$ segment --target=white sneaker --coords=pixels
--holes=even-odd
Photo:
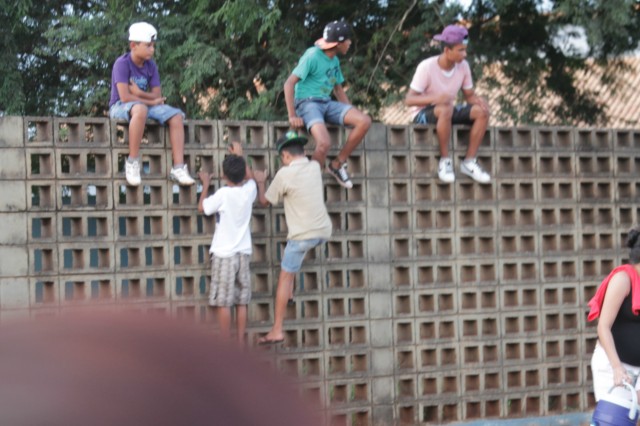
[[[125,174],[127,183],[131,186],[136,186],[140,185],[141,181],[140,170],[140,165],[139,161],[129,161],[127,158],[125,161]]]
[[[170,180],[175,182],[182,186],[188,186],[193,185],[196,181],[190,176],[186,163],[182,167],[176,168],[172,168],[169,176]]]
[[[469,176],[476,181],[480,183],[490,183],[491,179],[490,175],[481,168],[476,159],[472,160],[467,160],[463,161],[460,167],[461,172]]]
[[[450,158],[447,157],[440,159],[438,169],[438,176],[440,180],[446,183],[451,183],[455,181],[455,174],[454,174],[452,162]]]

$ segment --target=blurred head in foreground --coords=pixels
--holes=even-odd
[[[161,316],[119,313],[107,315],[75,316],[0,326],[0,425],[7,425],[222,425],[318,425],[318,409],[308,405],[297,396],[292,385],[272,371],[268,365],[254,356],[225,345],[191,324],[183,324]]]

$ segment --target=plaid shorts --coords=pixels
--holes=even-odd
[[[237,253],[229,257],[218,257],[212,254],[211,263],[211,282],[209,298],[209,305],[216,306],[230,307],[236,305],[246,305],[250,302],[251,296],[250,267],[249,267],[251,255],[239,253]]]

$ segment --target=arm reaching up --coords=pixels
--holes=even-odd
[[[253,170],[252,173],[258,189],[258,196],[257,200],[261,206],[265,207],[269,205],[269,201],[266,199],[265,194],[266,190],[265,186],[266,184],[266,180],[268,176],[268,171],[266,170],[262,171],[258,170]]]
[[[199,199],[198,208],[198,212],[202,213],[204,212],[203,203],[205,199],[206,199],[208,195],[208,191],[210,184],[211,176],[208,172],[200,171],[198,174],[199,179],[202,181],[202,191]]]

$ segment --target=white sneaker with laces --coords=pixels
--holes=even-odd
[[[172,168],[169,176],[170,180],[175,182],[182,186],[189,186],[194,184],[195,180],[190,176],[187,165],[185,163],[182,167]]]
[[[455,181],[455,176],[451,159],[447,157],[440,159],[438,169],[438,176],[440,180],[446,183],[451,183]]]
[[[463,161],[460,167],[461,172],[469,176],[476,181],[483,184],[490,183],[491,179],[490,175],[485,171],[482,168],[478,163],[476,159],[471,160],[467,160]]]
[[[125,162],[125,174],[127,183],[131,186],[136,186],[140,185],[141,181],[140,170],[140,165],[139,161],[129,161],[128,158]]]

